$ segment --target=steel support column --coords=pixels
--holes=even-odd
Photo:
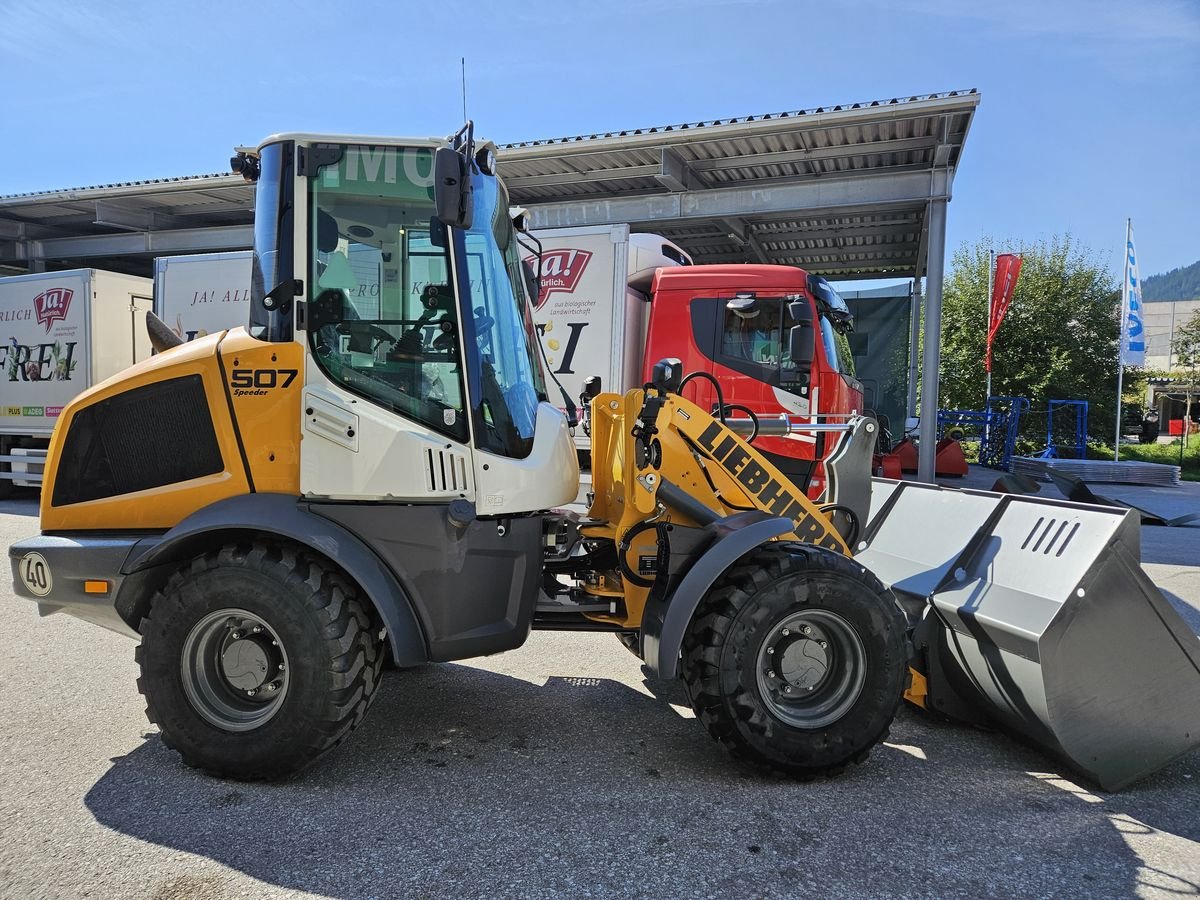
[[[927,214],[929,226],[928,241],[928,263],[926,273],[924,340],[922,359],[922,379],[920,395],[920,417],[917,480],[934,483],[937,433],[938,387],[940,360],[941,313],[944,269],[947,200],[944,196],[930,201]]]
[[[922,297],[920,276],[912,281],[910,300],[910,339],[906,417],[915,419],[918,415],[918,399],[917,388],[920,376],[920,332]],[[919,271],[922,265],[919,259],[917,265]]]

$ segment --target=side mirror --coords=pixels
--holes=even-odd
[[[522,268],[527,291],[531,300],[536,306],[540,298],[540,272],[541,262],[540,257],[534,258],[529,258],[523,261]],[[539,270],[535,273],[535,267]]]
[[[435,150],[434,165],[434,180],[435,206],[437,217],[444,225],[470,229],[473,218],[473,206],[469,175],[469,165],[462,155],[446,146]]]
[[[790,359],[795,369],[789,380],[793,383],[804,385],[810,384],[813,359],[815,352],[815,332],[813,312],[810,304],[804,300],[788,304],[789,314],[795,324],[790,328],[788,346]]]
[[[588,376],[583,383],[583,389],[581,399],[588,403],[602,392],[602,384],[600,376]]]

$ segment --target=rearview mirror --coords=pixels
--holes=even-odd
[[[788,345],[790,358],[795,372],[788,377],[791,382],[803,385],[809,385],[815,349],[815,332],[812,308],[805,300],[788,304],[789,314],[795,324],[790,328]]]
[[[436,149],[434,160],[434,198],[437,217],[445,225],[470,229],[473,218],[473,206],[469,175],[469,164],[461,154],[447,147]]]
[[[534,272],[535,265],[539,272],[541,263],[540,258],[531,258],[524,259],[521,269],[522,268],[527,291],[532,302],[536,305],[540,297],[540,276]]]

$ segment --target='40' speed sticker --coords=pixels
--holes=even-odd
[[[39,552],[29,552],[23,556],[19,564],[20,576],[26,588],[36,596],[46,596],[52,590],[52,578],[49,565],[46,560]]]

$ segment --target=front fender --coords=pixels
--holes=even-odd
[[[669,679],[679,675],[679,656],[686,631],[700,602],[720,576],[737,560],[765,542],[793,530],[795,523],[784,517],[770,517],[758,511],[747,511],[720,519],[707,527],[715,532],[715,538],[688,569],[676,586],[649,598],[642,622],[642,655],[646,665],[654,676]]]
[[[429,658],[425,637],[409,597],[396,576],[363,541],[337,523],[310,511],[305,503],[291,494],[255,493],[224,499],[199,510],[159,537],[145,539],[132,550],[122,572],[132,577],[165,564],[186,561],[211,546],[221,533],[232,535],[253,533],[280,537],[318,552],[343,570],[369,598],[386,627],[395,662],[401,666],[423,665]],[[132,609],[139,597],[118,594],[116,604],[118,611]],[[142,584],[142,579],[129,578],[122,583],[123,594],[130,584]]]

